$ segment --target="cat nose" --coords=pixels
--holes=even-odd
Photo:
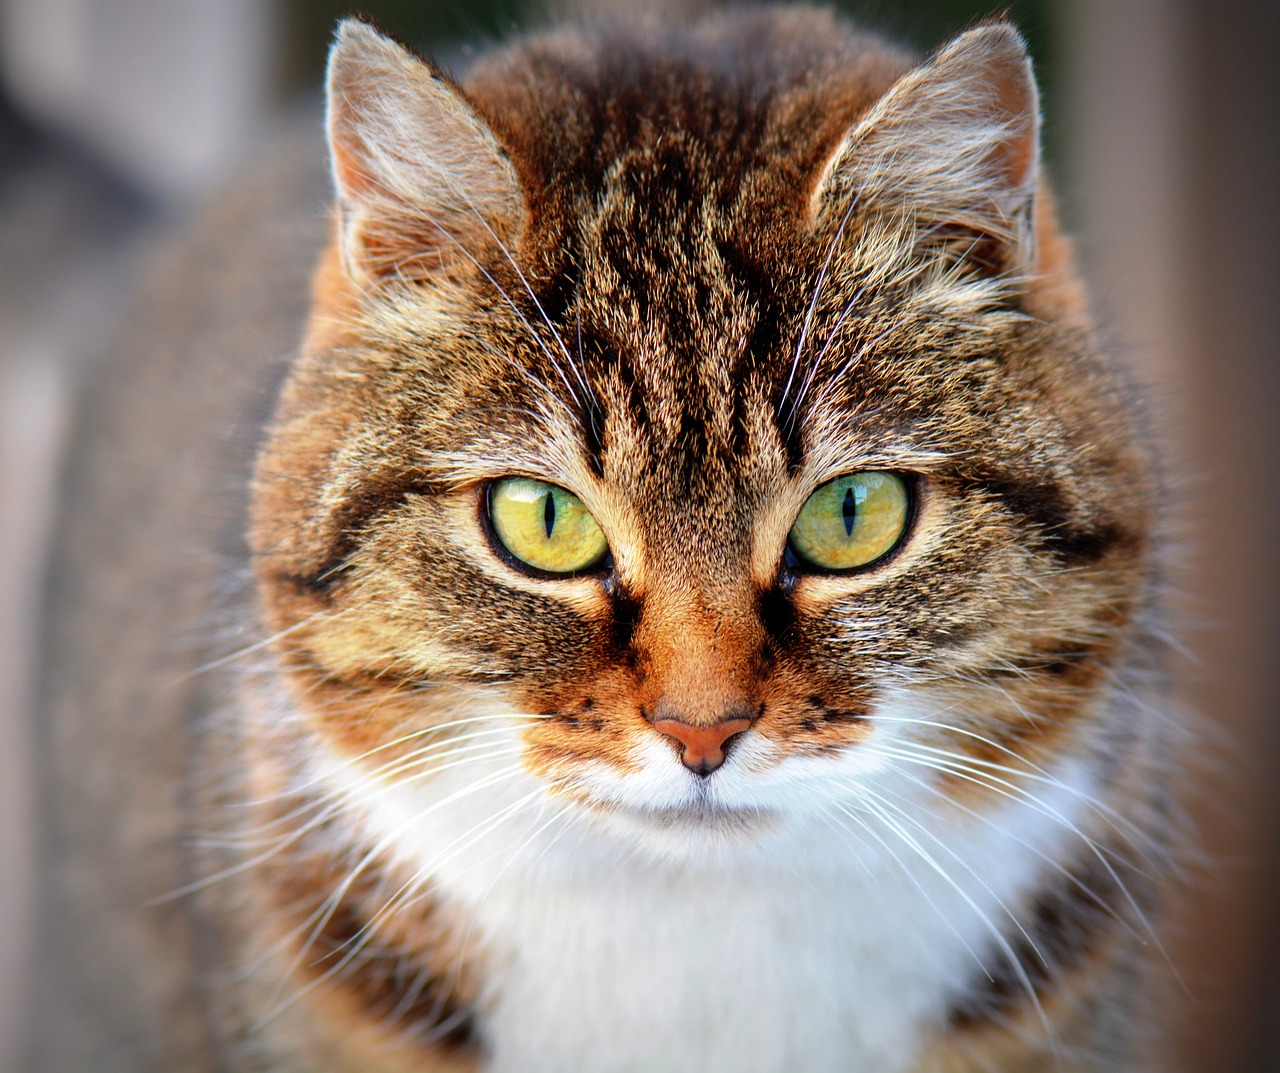
[[[749,718],[728,718],[710,725],[696,725],[675,719],[661,719],[653,722],[654,730],[680,743],[682,747],[681,760],[686,767],[699,776],[707,777],[725,762],[727,745],[731,739],[749,729],[755,721]]]

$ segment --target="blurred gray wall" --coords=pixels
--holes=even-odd
[[[32,949],[34,833],[28,711],[43,548],[54,518],[56,479],[73,387],[85,362],[128,301],[128,287],[144,243],[160,219],[198,201],[226,177],[248,150],[268,111],[279,47],[277,6],[263,0],[6,0],[0,4],[0,920],[0,1070],[16,1069],[18,1028],[24,1015],[26,963],[37,953]]]
[[[8,91],[19,108],[34,121],[82,145],[128,179],[164,200],[189,198],[209,189],[240,159],[265,114],[280,50],[278,5],[268,0],[6,0],[0,8],[0,65]]]
[[[1192,998],[1177,1025],[1177,1069],[1199,1073],[1280,1071],[1278,976],[1280,944],[1280,782],[1272,772],[1280,758],[1280,472],[1280,353],[1275,326],[1280,300],[1276,248],[1280,235],[1280,64],[1280,5],[1271,0],[1077,0],[1063,7],[1065,64],[1073,82],[1067,109],[1082,250],[1105,319],[1150,384],[1167,429],[1166,465],[1181,504],[1176,520],[1184,544],[1173,580],[1179,614],[1174,629],[1189,652],[1180,667],[1186,701],[1196,714],[1198,787],[1189,804],[1203,859],[1190,867],[1193,894],[1184,907],[1170,949]]]

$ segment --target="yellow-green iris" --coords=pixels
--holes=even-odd
[[[563,488],[531,478],[509,477],[497,481],[490,486],[488,509],[493,529],[502,544],[512,556],[531,567],[548,573],[569,574],[590,569],[602,560],[608,549],[606,540],[598,524],[579,499]]]
[[[907,525],[910,501],[907,486],[901,477],[889,472],[868,471],[845,475],[824,483],[805,502],[789,534],[790,545],[796,554],[810,565],[829,570],[845,570],[867,565],[887,554],[899,541]]]

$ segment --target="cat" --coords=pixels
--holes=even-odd
[[[326,126],[335,203],[300,355],[290,369],[252,478],[249,534],[260,639],[222,667],[235,692],[209,715],[201,754],[207,823],[224,835],[196,870],[215,1067],[304,1073],[534,1073],[1132,1071],[1159,1069],[1160,912],[1173,872],[1172,734],[1160,623],[1161,477],[1136,393],[1098,337],[1040,166],[1038,95],[1022,37],[1003,20],[975,25],[923,60],[815,8],[769,7],[723,12],[689,25],[569,29],[530,36],[488,55],[457,82],[363,20],[342,22],[329,61]]]

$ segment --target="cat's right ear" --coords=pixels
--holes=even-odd
[[[494,244],[510,244],[522,228],[527,210],[524,194],[514,167],[492,131],[454,85],[412,53],[362,20],[343,20],[329,57],[327,84],[327,128],[332,170],[337,194],[342,255],[348,272],[357,282],[373,282],[392,276],[426,279],[446,265],[473,261]]]

